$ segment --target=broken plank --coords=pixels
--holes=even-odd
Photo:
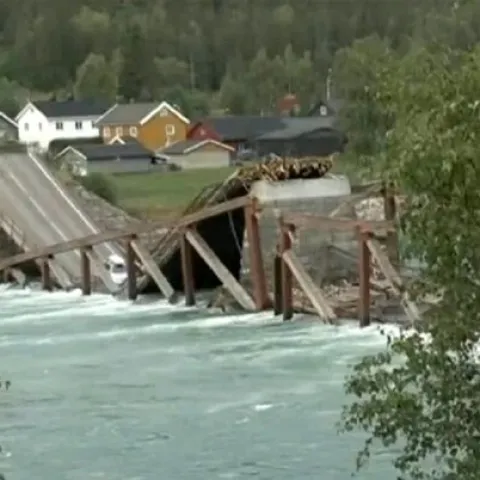
[[[329,323],[333,322],[338,318],[320,289],[313,281],[297,257],[292,251],[289,250],[284,252],[282,256],[284,261],[311,302],[320,317]]]
[[[196,232],[191,230],[187,230],[185,235],[187,239],[197,252],[199,255],[215,274],[225,287],[232,295],[239,304],[245,309],[253,312],[256,308],[254,301],[240,284],[218,258],[217,256],[201,236]]]
[[[145,247],[144,247],[136,240],[132,240],[131,245],[139,260],[141,261],[147,272],[159,288],[162,294],[166,297],[169,302],[173,302],[175,298],[175,292],[168,280],[155,262],[153,258]]]
[[[322,228],[335,231],[352,231],[352,229],[359,228],[374,232],[376,235],[383,234],[394,229],[396,225],[391,221],[371,221],[348,218],[324,216],[313,214],[290,212],[284,213],[284,223],[294,225],[298,228],[306,229],[307,228]]]
[[[168,247],[171,248],[177,240],[176,235],[173,235],[174,230],[176,232],[179,230],[176,228],[173,230],[169,230],[161,239],[157,246],[161,244],[162,248]],[[148,284],[150,277],[147,275],[142,274],[137,280],[137,291],[141,292]],[[157,258],[157,260],[155,261],[157,249],[150,254],[154,260],[157,265],[163,265],[163,257]]]
[[[380,243],[375,239],[371,238],[366,241],[371,253],[385,277],[397,295],[401,296],[401,305],[404,310],[406,315],[412,324],[416,323],[420,318],[420,313],[417,306],[413,301],[409,299],[408,292],[405,291],[404,284],[400,276],[391,263],[386,254],[382,251]]]
[[[403,282],[400,276],[391,263],[387,256],[382,250],[381,244],[377,240],[373,238],[369,238],[366,242],[372,255],[381,271],[392,286],[398,293],[402,292],[404,288]]]

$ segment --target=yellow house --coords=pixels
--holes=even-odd
[[[158,103],[143,103],[115,104],[97,120],[96,124],[104,143],[108,144],[115,140],[124,137],[134,137],[145,147],[151,150],[156,150],[185,139],[190,121],[180,112],[166,101]]]

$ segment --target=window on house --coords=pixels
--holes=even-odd
[[[76,130],[80,130],[84,127],[83,126],[82,122],[78,121],[76,122],[75,123],[75,128]]]
[[[123,128],[121,127],[117,127],[115,131],[116,133],[116,135],[121,136],[123,135]]]
[[[110,128],[106,127],[105,127],[103,131],[104,135],[104,137],[109,138],[111,135]]]
[[[167,116],[169,112],[168,111],[166,108],[163,108],[159,113],[160,116],[163,117]]]
[[[138,132],[138,131],[137,127],[130,127],[129,131],[130,135],[130,136],[135,137],[137,136]]]
[[[56,130],[63,130],[63,122],[56,122]]]
[[[29,131],[29,124],[27,123],[24,124],[24,129],[25,131]]]
[[[92,121],[91,123],[91,127],[94,128],[96,127],[95,122],[96,121]]]
[[[174,135],[175,133],[175,126],[171,124],[167,124],[165,128],[165,131],[167,135]]]

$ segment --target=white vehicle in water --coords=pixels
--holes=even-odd
[[[118,285],[123,284],[127,277],[127,272],[126,265],[124,260],[121,256],[114,254],[109,256],[108,260],[105,265],[105,266],[111,277],[114,283]]]

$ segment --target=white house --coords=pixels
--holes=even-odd
[[[25,144],[36,145],[42,149],[48,149],[49,144],[54,140],[68,140],[89,139],[99,137],[99,130],[95,125],[96,120],[107,111],[110,106],[106,103],[90,101],[69,101],[48,101],[28,102],[16,116],[15,120],[18,125],[18,137],[20,142]]]

